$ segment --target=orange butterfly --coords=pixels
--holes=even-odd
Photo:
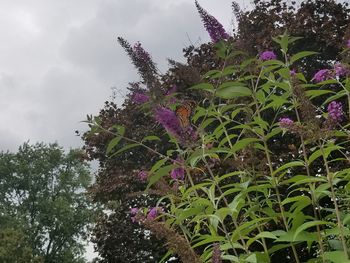
[[[188,101],[186,101],[181,105],[177,106],[176,111],[175,109],[176,117],[177,115],[179,121],[182,128],[186,128],[190,126],[190,118],[194,108],[196,107],[196,102],[192,100]]]

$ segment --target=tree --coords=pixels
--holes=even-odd
[[[91,176],[87,163],[81,160],[81,152],[77,150],[70,150],[67,154],[56,144],[47,145],[40,143],[33,145],[25,142],[16,153],[0,152],[0,222],[2,234],[13,240],[18,240],[19,244],[23,243],[26,253],[30,253],[37,258],[42,258],[43,262],[84,262],[82,255],[84,248],[83,242],[88,238],[89,230],[93,221],[96,208],[90,202],[85,192],[91,181]],[[9,250],[6,252],[16,256],[13,251]]]

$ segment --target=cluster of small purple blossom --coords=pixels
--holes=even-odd
[[[158,107],[155,111],[154,115],[156,120],[164,127],[166,131],[178,139],[179,139],[180,143],[185,143],[187,139],[196,140],[196,139],[198,135],[195,130],[191,126],[183,127],[180,123],[179,119],[174,111],[164,107]]]
[[[170,173],[170,177],[174,180],[184,180],[185,176],[185,173],[184,162],[182,159],[178,158],[175,160],[174,160],[173,164],[179,167],[172,169]],[[144,182],[148,180],[149,174],[147,171],[141,170],[140,170],[137,175],[137,176],[139,179],[139,180]]]
[[[345,65],[338,63],[336,63],[333,69],[322,69],[315,73],[314,78],[313,76],[312,80],[317,83],[331,79],[338,77],[338,78],[345,77],[349,75],[350,75],[350,70]]]
[[[342,121],[344,113],[343,114],[343,110],[341,102],[332,101],[328,106],[327,108],[328,116],[328,120],[331,120],[333,124]],[[279,119],[279,125],[280,127],[285,129],[292,130],[295,124],[293,120],[287,117],[285,117]]]
[[[294,121],[291,119],[287,117],[283,117],[285,118],[280,118],[279,120],[279,124],[281,128],[289,129],[294,125]]]
[[[153,207],[149,208],[147,214],[145,215],[143,211],[139,208],[135,207],[130,209],[130,213],[132,222],[139,222],[145,220],[150,220],[150,221],[154,220],[164,211],[162,207]]]
[[[277,57],[277,55],[272,51],[265,51],[259,54],[261,55],[259,56],[260,60],[265,61],[271,60],[275,60]]]
[[[133,102],[137,104],[143,104],[149,101],[149,96],[144,93],[139,92],[135,92],[132,97]]]
[[[342,120],[343,116],[343,111],[341,102],[332,101],[328,106],[327,109],[329,118],[336,122],[340,122]]]
[[[197,1],[195,1],[195,4],[202,20],[205,28],[209,35],[212,41],[212,42],[216,43],[224,39],[228,39],[229,37],[223,26],[215,17],[211,15],[205,10],[201,7]]]
[[[172,169],[170,173],[171,178],[175,180],[184,180],[185,174],[185,170],[183,166],[184,161],[182,159],[178,158],[174,162],[175,166],[176,165],[180,164],[182,166]]]

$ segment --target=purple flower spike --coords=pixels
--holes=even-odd
[[[347,48],[350,48],[350,39],[348,39],[347,42]]]
[[[339,102],[332,101],[328,106],[327,109],[329,118],[336,122],[337,122],[341,121],[343,117],[343,113],[342,104]]]
[[[277,58],[276,54],[272,51],[265,51],[260,54],[260,59],[264,61],[271,60],[273,60]]]
[[[221,254],[220,246],[219,243],[214,243],[213,246],[212,258],[211,262],[214,263],[222,263]]]
[[[136,57],[141,61],[151,61],[151,59],[150,54],[143,49],[140,42],[136,42],[133,47],[133,50]]]
[[[177,86],[176,85],[172,85],[174,86],[170,86],[172,87],[165,92],[165,96],[167,96],[171,95],[177,91]]]
[[[137,92],[135,93],[134,94],[132,98],[133,102],[137,103],[138,104],[143,104],[147,102],[148,100],[149,102],[149,96],[145,94]]]
[[[173,94],[177,91],[177,89],[176,85],[173,85],[172,87],[165,92],[165,96],[169,96]],[[174,97],[172,97],[169,99],[169,103],[171,104],[175,104],[177,101],[178,100]]]
[[[179,167],[178,167],[171,170],[170,175],[172,179],[177,180],[183,180],[185,176],[185,170],[183,166]],[[177,157],[177,162],[175,162],[174,160],[174,164],[178,163],[178,162],[183,163],[183,160],[178,158]]]
[[[184,178],[185,171],[184,168],[180,167],[173,169],[170,174],[172,179],[177,180],[183,180]]]
[[[294,124],[294,121],[287,117],[285,118],[280,118],[279,120],[279,124],[281,128],[285,128],[287,129],[291,128]]]
[[[180,125],[179,121],[175,113],[171,110],[163,107],[160,107],[156,109],[155,113],[155,117],[158,122],[171,134],[179,138],[183,138],[183,132],[184,132]]]
[[[348,69],[345,68],[342,64],[338,63],[334,65],[335,76],[336,75],[338,77],[342,77],[346,76],[349,72],[348,73]]]
[[[314,81],[317,83],[320,82],[330,79],[333,77],[331,71],[327,69],[323,69],[321,70],[320,70],[316,73],[312,79]]]
[[[211,15],[205,10],[201,7],[197,1],[195,1],[195,4],[198,11],[203,22],[204,26],[210,37],[212,41],[212,42],[216,43],[223,39],[228,39],[229,37],[222,25],[215,17]]]
[[[131,219],[134,224],[137,220],[136,217],[136,216],[139,212],[139,208],[131,208],[130,211],[131,217],[132,215]]]
[[[139,212],[139,208],[134,207],[136,208],[132,208],[131,207],[130,212],[131,215],[135,215]]]
[[[138,174],[139,179],[142,181],[146,181],[148,177],[148,173],[145,171],[141,170]]]
[[[150,220],[154,220],[159,214],[159,213],[163,211],[164,210],[160,207],[154,207],[150,209],[147,215],[147,219]]]

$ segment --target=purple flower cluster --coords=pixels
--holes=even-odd
[[[164,210],[160,207],[154,207],[150,209],[147,215],[147,219],[149,220],[153,220]]]
[[[312,79],[314,81],[317,83],[320,82],[337,77],[344,77],[346,76],[350,73],[348,68],[340,63],[336,63],[334,66],[333,70],[328,69],[324,69],[320,70],[317,72],[316,73]]]
[[[155,117],[158,122],[171,134],[178,138],[182,138],[184,134],[184,132],[180,125],[180,123],[174,111],[171,110],[163,107],[160,107],[155,110]]]
[[[148,173],[145,171],[141,170],[140,172],[139,170],[138,177],[141,181],[146,181],[148,177]]]
[[[171,170],[170,175],[172,179],[177,180],[183,180],[185,176],[185,170],[183,166],[182,166],[175,168]],[[178,158],[177,157],[177,162],[174,162],[174,164],[183,163],[183,160],[182,160]]]
[[[339,77],[343,77],[349,74],[349,70],[343,65],[339,63],[336,63],[334,66],[334,71],[336,76]]]
[[[141,104],[143,104],[150,100],[149,96],[143,93],[137,92],[136,91],[133,95],[132,99],[134,103]]]
[[[347,48],[350,48],[350,39],[348,39],[347,42]]]
[[[211,262],[214,263],[222,263],[221,254],[220,246],[219,243],[214,243],[213,246],[212,258]]]
[[[279,121],[279,126],[282,128],[288,129],[292,127],[294,125],[294,121],[291,119],[287,117],[283,118],[280,118]]]
[[[141,222],[146,219],[149,220],[153,220],[157,218],[161,212],[163,212],[163,208],[161,207],[153,207],[148,210],[147,216],[146,217],[142,210],[134,206],[134,208],[131,208],[129,214],[130,212],[132,222]]]
[[[276,54],[272,51],[265,51],[261,53],[259,58],[261,59],[259,60],[265,61],[269,60],[273,60],[277,58]]]
[[[333,77],[331,70],[327,69],[323,69],[316,72],[316,73],[312,79],[314,81],[317,83],[330,79]]]
[[[130,211],[131,218],[132,222],[136,222],[137,221],[136,217],[140,210],[138,209],[140,208],[138,208],[134,207],[136,208],[131,208]]]
[[[291,76],[295,76],[297,73],[295,69],[291,69],[293,70],[290,70],[290,74]]]
[[[205,10],[201,7],[197,1],[195,1],[195,4],[202,20],[205,28],[207,32],[208,32],[211,39],[214,43],[216,43],[223,39],[228,39],[229,37],[222,25],[215,17],[211,15]]]
[[[177,90],[176,84],[175,86],[174,84],[171,88],[166,91],[164,95],[166,96],[170,96],[176,92]],[[170,98],[169,101],[170,104],[174,104],[178,101],[177,100],[174,96]]]
[[[129,56],[131,58],[132,62],[137,69],[143,80],[147,85],[151,85],[156,79],[157,70],[155,64],[152,60],[150,54],[144,50],[139,42],[135,43],[135,45],[131,46],[128,41],[127,41],[121,37],[118,37],[118,41],[120,44],[125,50]]]
[[[335,101],[333,101],[328,105],[327,109],[329,118],[336,122],[338,122],[342,120],[343,114],[342,104]]]
[[[143,49],[143,47],[142,47],[140,42],[136,42],[133,47],[133,51],[135,56],[136,57],[141,61],[151,61],[151,59],[150,54]]]
[[[170,89],[169,89],[165,92],[165,96],[167,96],[171,95],[177,91],[177,86],[176,85],[172,85]]]

